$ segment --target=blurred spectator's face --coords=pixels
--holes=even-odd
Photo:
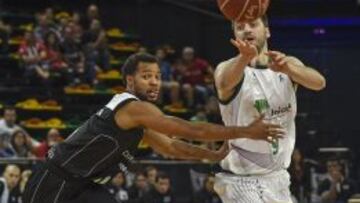
[[[136,182],[135,183],[137,188],[141,189],[145,189],[147,186],[147,181],[145,177],[146,176],[140,175],[138,175],[136,179]]]
[[[153,170],[149,170],[147,173],[147,176],[149,183],[154,184],[155,184],[156,181],[157,171],[156,169],[151,169]]]
[[[47,142],[49,146],[52,146],[57,143],[61,140],[61,137],[59,131],[56,129],[50,129],[47,135]]]
[[[59,20],[60,24],[62,27],[66,27],[68,24],[69,20],[66,18],[64,17]]]
[[[19,168],[14,166],[9,166],[5,168],[4,177],[5,179],[9,189],[12,189],[17,186],[18,183],[20,179],[20,173],[21,173]]]
[[[25,145],[26,140],[25,135],[22,131],[18,131],[14,136],[14,142],[17,147],[21,147],[21,146]]]
[[[4,115],[4,119],[6,123],[9,127],[13,127],[15,124],[17,117],[16,112],[15,110],[11,110],[7,109],[9,110],[5,110]]]
[[[163,179],[161,178],[160,177],[156,183],[156,190],[161,194],[165,194],[169,191],[170,187],[170,180],[167,178]]]
[[[208,177],[206,183],[205,182],[205,187],[208,192],[214,192],[214,181],[215,181],[214,177]]]
[[[70,26],[66,26],[64,32],[64,38],[68,40],[71,40],[73,37],[73,31],[71,27]]]
[[[56,38],[55,34],[49,34],[47,38],[47,43],[50,45],[54,45],[56,42]]]
[[[162,49],[157,49],[156,53],[156,57],[160,60],[163,60],[164,59],[166,55],[164,50]]]
[[[95,20],[92,20],[90,27],[91,30],[96,31],[100,30],[101,29],[101,25],[99,20],[93,19]]]
[[[40,26],[47,26],[48,24],[48,20],[46,15],[41,15],[39,18],[39,22],[38,22]]]
[[[75,23],[80,23],[80,18],[81,18],[79,13],[74,13],[72,16],[72,21]]]
[[[88,7],[87,14],[88,18],[97,18],[98,16],[98,7],[95,5],[91,5]]]
[[[139,53],[147,53],[148,52],[146,47],[139,47],[138,52]]]
[[[117,175],[113,177],[112,182],[113,185],[118,187],[122,186],[125,182],[124,176],[122,172],[120,172],[116,174]]]
[[[193,48],[189,47],[185,47],[187,48],[184,48],[183,53],[183,60],[187,62],[191,62],[194,58],[194,52]]]
[[[34,32],[28,31],[26,31],[24,37],[24,38],[28,44],[32,44],[35,43],[35,37],[33,33]]]
[[[339,162],[337,161],[328,161],[327,164],[327,169],[328,173],[339,172],[341,171],[341,167]]]
[[[54,13],[52,8],[47,8],[45,12],[46,17],[49,19],[53,19]]]

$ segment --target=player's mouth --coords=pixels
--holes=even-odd
[[[148,90],[147,93],[148,97],[152,99],[153,100],[158,98],[159,92],[158,90]]]
[[[248,43],[255,44],[256,42],[256,38],[252,36],[247,36],[246,38],[245,36],[245,41],[250,42]]]

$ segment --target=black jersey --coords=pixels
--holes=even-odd
[[[93,115],[77,129],[63,142],[53,147],[48,154],[48,160],[55,165],[76,177],[81,178],[87,178],[94,179],[111,175],[115,171],[124,170],[134,158],[134,154],[143,135],[143,128],[137,128],[126,130],[119,128],[115,121],[115,115],[116,111],[127,103],[138,100],[134,95],[127,93],[123,93],[114,96],[110,102],[103,108]]]

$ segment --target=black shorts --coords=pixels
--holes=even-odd
[[[27,184],[23,196],[23,203],[100,203],[117,203],[114,197],[101,185],[96,184],[89,181],[76,181],[70,180],[61,176],[57,173],[50,169],[52,167],[44,166],[33,174]]]

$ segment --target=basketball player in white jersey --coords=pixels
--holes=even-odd
[[[309,89],[317,91],[324,88],[326,82],[323,76],[315,70],[306,66],[298,59],[277,51],[269,51],[267,43],[270,33],[266,16],[249,23],[233,23],[235,39],[230,41],[240,51],[237,56],[219,64],[215,73],[215,83],[220,103],[222,118],[226,126],[246,126],[261,114],[269,122],[280,124],[287,131],[283,139],[274,139],[271,143],[243,138],[229,140],[230,153],[219,163],[225,172],[217,174],[215,189],[225,203],[287,203],[291,202],[289,174],[287,172],[295,142],[295,136],[296,94],[297,85],[301,85]]]

